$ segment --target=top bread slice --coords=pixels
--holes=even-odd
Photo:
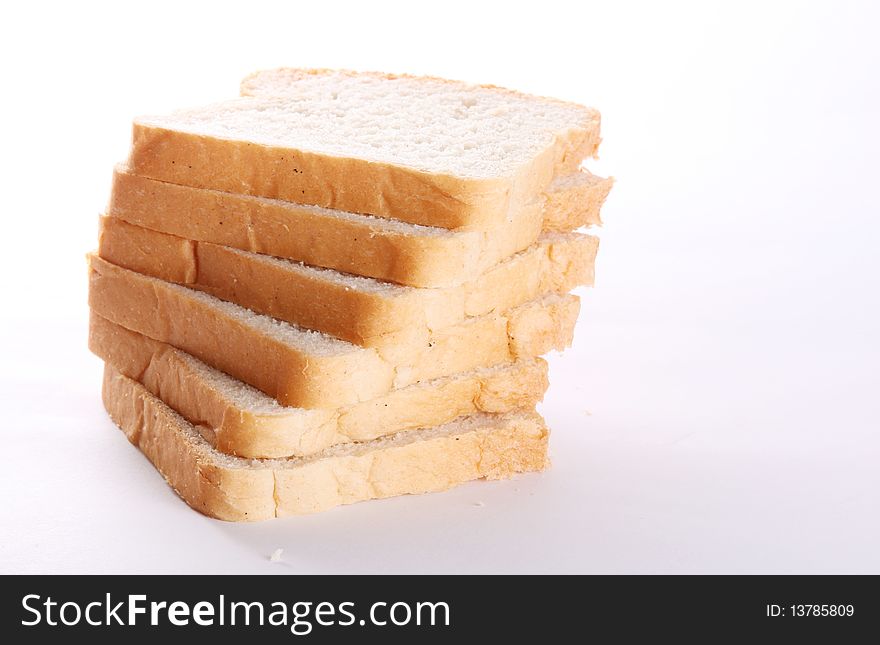
[[[289,69],[255,74],[245,84],[246,96],[205,107],[135,119],[129,166],[135,174],[176,184],[272,198],[452,229],[488,230],[501,225],[548,186],[559,170],[574,172],[585,157],[594,156],[600,141],[598,112],[590,108],[495,87],[475,85],[432,78],[342,71]]]
[[[489,232],[453,231],[318,207],[176,185],[135,175],[120,165],[114,172],[112,192],[107,215],[144,228],[194,240],[290,259],[312,265],[410,286],[427,288],[456,286],[532,244],[542,231],[562,232],[599,223],[599,211],[613,182],[583,171],[556,178],[537,202],[530,204],[503,226]]]

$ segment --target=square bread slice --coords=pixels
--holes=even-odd
[[[610,192],[614,182],[613,178],[605,178],[594,175],[585,170],[556,178],[544,195],[542,226],[544,231],[565,232],[582,227],[602,226],[601,209]]]
[[[103,218],[98,252],[106,261],[134,271],[193,288],[266,315],[363,346],[377,348],[431,343],[433,333],[473,317],[507,310],[549,293],[564,294],[581,285],[592,285],[598,238],[580,234],[545,234],[536,244],[504,261],[465,284],[445,289],[423,289],[401,286],[208,243],[197,242],[135,226],[117,218]]]
[[[600,141],[600,113],[576,104],[518,93],[507,89],[422,77],[341,71],[288,69],[257,74],[244,84],[247,96],[204,107],[135,119],[129,165],[134,174],[182,185],[278,199],[451,229],[490,230],[507,222],[516,211],[545,190],[559,170],[574,172],[585,157],[594,156]]]
[[[266,316],[195,290],[130,271],[91,254],[89,306],[100,315],[131,330],[175,346],[266,393],[286,405],[308,408],[334,408],[383,396],[391,390],[427,380],[546,353],[570,345],[579,309],[579,299],[573,295],[547,295],[505,312],[472,318],[434,333],[430,343],[366,348]]]
[[[294,408],[281,405],[275,399],[180,350],[119,326],[92,312],[89,333],[89,349],[122,374],[137,381],[201,430],[205,439],[220,452],[248,458],[269,458],[310,455],[338,444],[367,441],[406,430],[448,423],[460,417],[482,412],[503,413],[522,408],[534,408],[541,400],[548,386],[547,363],[539,358],[523,358],[510,363],[444,377],[394,390],[378,398],[332,410]]]
[[[185,502],[207,516],[228,521],[254,521],[326,510],[339,505],[392,496],[440,491],[470,480],[507,478],[516,473],[543,470],[547,464],[547,442],[549,431],[535,411],[516,411],[501,415],[479,413],[444,425],[417,429],[363,443],[339,445],[309,457],[258,460],[229,456],[212,448],[200,431],[138,383],[106,365],[104,374],[103,401],[110,416],[131,442],[141,450]]]
[[[460,284],[535,242],[541,231],[567,231],[600,223],[600,210],[614,182],[583,171],[556,178],[539,201],[528,205],[505,225],[488,232],[452,231],[313,206],[177,185],[134,175],[120,165],[115,171],[107,215],[138,226],[186,238],[284,258],[316,266],[417,287],[445,287]]]

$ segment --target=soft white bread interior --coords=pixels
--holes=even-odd
[[[456,287],[432,289],[406,287],[213,244],[188,240],[133,225],[116,218],[103,217],[98,252],[106,261],[134,271],[196,289],[263,314],[363,346],[380,348],[410,344],[431,344],[433,333],[472,317],[505,311],[546,294],[561,294],[592,283],[598,238],[576,233],[543,235],[535,245],[496,265],[474,279]]]
[[[411,429],[448,423],[457,418],[481,412],[503,413],[522,408],[533,408],[542,398],[548,384],[546,362],[539,358],[518,360],[509,364],[474,370],[394,390],[382,397],[333,410],[293,408],[281,405],[271,397],[175,348],[119,326],[92,312],[89,335],[89,348],[99,357],[123,375],[138,381],[150,392],[164,401],[201,430],[205,439],[218,451],[248,458],[267,458],[310,455],[340,443],[361,442]]]
[[[584,158],[595,154],[600,140],[598,111],[578,105],[522,94],[505,89],[429,78],[326,70],[279,70],[251,76],[248,96],[205,107],[135,120],[129,165],[136,174],[178,184],[274,198],[453,229],[487,230],[502,224],[523,205],[542,193],[560,169],[573,172]],[[285,91],[261,91],[270,84]]]
[[[548,429],[534,411],[511,412],[503,415],[478,414],[444,425],[414,430],[368,442],[336,446],[310,457],[257,460],[230,456],[213,449],[198,430],[140,384],[120,374],[108,365],[104,367],[103,402],[111,418],[146,456],[183,500],[195,509],[211,517],[231,521],[253,521],[326,510],[338,505],[371,499],[444,490],[469,480],[506,478],[516,473],[541,470],[546,466]]]
[[[356,137],[364,158],[380,161],[386,158],[405,160],[408,165],[429,171],[469,177],[489,177],[512,172],[531,160],[547,145],[550,135],[574,129],[591,130],[599,125],[597,110],[551,98],[529,95],[492,85],[479,85],[425,76],[323,69],[279,68],[253,72],[240,83],[241,96],[285,99],[329,112],[324,127],[343,126],[333,134],[338,138],[336,152],[348,152],[351,143],[346,134]],[[566,159],[573,171],[582,160],[593,153],[599,142],[591,139],[587,148],[575,148],[577,154]],[[365,120],[375,128],[363,127]],[[382,138],[383,134],[392,134],[392,139]],[[320,116],[309,116],[319,122]],[[299,127],[306,129],[310,122]]]

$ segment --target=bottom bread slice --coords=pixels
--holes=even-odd
[[[227,521],[252,521],[326,510],[336,506],[376,498],[441,491],[470,480],[506,478],[516,473],[543,470],[547,464],[547,443],[549,432],[540,416],[534,411],[522,410],[499,415],[480,413],[444,425],[410,431],[364,443],[339,445],[310,457],[256,460],[231,456],[214,450],[198,430],[137,382],[104,365],[103,402],[111,418],[155,466],[181,498],[193,508],[209,516]]]

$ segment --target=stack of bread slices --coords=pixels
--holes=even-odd
[[[283,69],[256,73],[243,81],[241,97],[206,107],[135,120],[129,162],[116,168],[109,206],[101,221],[99,250],[90,256],[90,349],[106,362],[102,398],[111,417],[188,504],[205,514],[227,520],[255,520],[314,511],[366,499],[441,490],[465,481],[544,469],[549,431],[535,409],[549,384],[543,354],[569,346],[580,304],[572,289],[591,284],[598,239],[574,229],[595,225],[612,182],[581,170],[582,160],[595,155],[600,140],[598,112],[588,108],[502,89],[427,78],[341,71]]]

